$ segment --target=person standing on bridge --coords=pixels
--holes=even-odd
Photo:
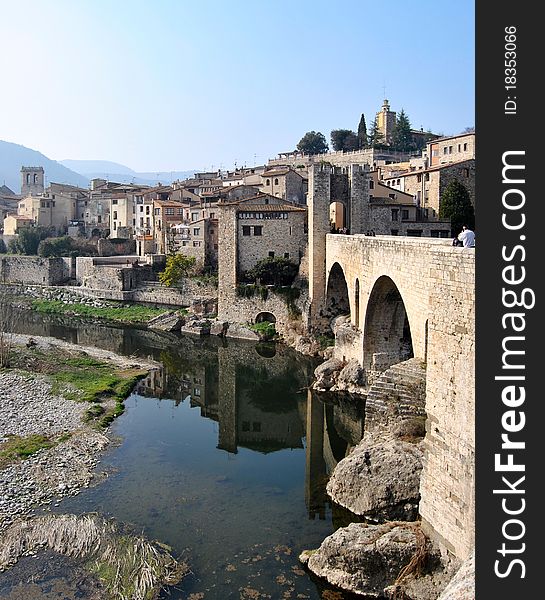
[[[472,248],[475,247],[475,233],[465,225],[462,228],[462,232],[458,235],[457,239],[463,243],[463,247],[468,247]]]

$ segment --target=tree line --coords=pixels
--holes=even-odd
[[[396,121],[391,140],[387,142],[384,138],[377,121],[376,117],[368,129],[363,112],[356,131],[348,129],[336,129],[331,131],[330,136],[331,146],[334,151],[352,151],[370,148],[385,148],[398,151],[408,152],[421,150],[433,135],[429,130],[424,136],[414,136],[408,116],[403,109],[396,117]],[[325,136],[320,132],[310,131],[303,136],[297,145],[297,150],[306,154],[321,154],[329,151],[329,146]]]

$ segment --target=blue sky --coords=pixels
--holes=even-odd
[[[393,110],[405,109],[414,127],[452,135],[474,124],[474,0],[345,0],[337,2],[317,0],[198,0],[26,0],[22,2],[0,0],[0,75],[0,138],[34,148],[54,159],[99,159],[116,161],[141,171],[176,170],[261,164],[279,152],[293,149],[306,130],[319,130],[327,136],[335,128],[356,129],[362,111],[369,125],[382,102],[384,85]]]

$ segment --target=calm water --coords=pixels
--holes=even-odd
[[[24,314],[18,321],[18,331],[41,335],[50,335],[85,345],[95,345],[129,355],[151,356],[164,366],[144,380],[126,402],[126,411],[111,427],[121,442],[102,458],[99,469],[108,473],[106,480],[73,498],[63,500],[57,510],[64,512],[96,511],[130,524],[135,529],[172,546],[174,554],[187,560],[194,574],[163,598],[217,599],[262,598],[322,598],[323,588],[301,569],[296,556],[304,549],[316,548],[345,516],[333,512],[324,492],[329,471],[362,436],[361,410],[349,401],[343,406],[323,403],[306,392],[315,364],[284,347],[159,334],[131,328],[104,327],[51,317]]]

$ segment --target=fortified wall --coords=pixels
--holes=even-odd
[[[50,258],[46,258],[35,256],[9,255],[0,255],[0,282],[14,284],[33,284],[49,286],[54,285],[60,285],[66,282],[73,277],[74,273],[73,259],[68,257]]]

